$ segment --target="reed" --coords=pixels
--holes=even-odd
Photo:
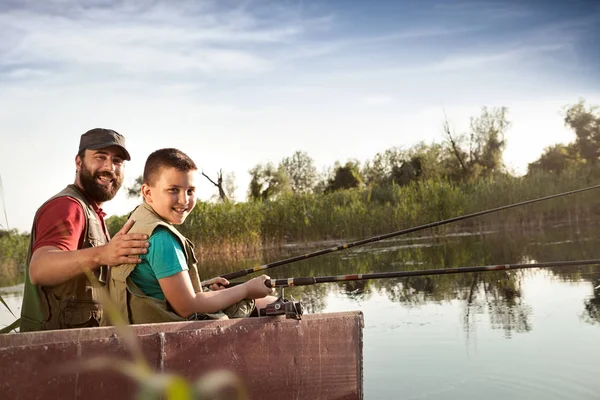
[[[29,234],[20,233],[15,229],[7,231],[0,230],[0,287],[9,286],[22,282],[24,279],[26,256],[29,243]]]
[[[600,175],[589,170],[582,169],[561,175],[539,174],[522,178],[503,176],[460,186],[444,181],[427,181],[404,186],[395,186],[343,191],[320,195],[310,194],[285,197],[273,202],[223,203],[201,203],[180,229],[195,243],[200,256],[232,256],[255,253],[262,248],[280,248],[291,243],[303,244],[334,239],[357,239],[385,233],[427,223],[600,183]],[[597,220],[600,216],[600,207],[595,203],[596,193],[588,192],[519,208],[435,229],[438,233],[479,229],[534,229],[561,223],[578,225]]]

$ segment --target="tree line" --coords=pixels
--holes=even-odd
[[[470,118],[469,130],[465,132],[454,132],[446,119],[443,125],[443,141],[429,143],[421,142],[407,149],[393,147],[377,154],[362,164],[357,160],[350,160],[343,164],[338,161],[322,173],[318,173],[313,159],[305,151],[297,151],[289,157],[285,157],[277,164],[272,162],[257,164],[249,170],[251,179],[247,192],[247,201],[272,201],[284,196],[299,194],[324,194],[346,189],[383,187],[395,185],[402,186],[430,180],[438,181],[442,180],[455,184],[473,183],[481,178],[490,178],[510,175],[502,161],[506,143],[505,134],[511,125],[506,107],[490,108],[482,107],[479,115]],[[538,172],[560,174],[571,168],[585,165],[596,166],[600,153],[600,114],[597,106],[587,106],[582,98],[578,103],[565,107],[564,122],[575,134],[574,140],[567,144],[559,143],[546,147],[538,159],[528,165],[527,175]],[[224,178],[221,170],[216,181],[202,173],[219,191],[214,197],[222,201],[234,201],[235,175],[231,173]],[[129,191],[136,197],[140,191],[136,187]]]

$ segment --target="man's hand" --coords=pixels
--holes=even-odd
[[[146,254],[149,246],[147,234],[133,233],[129,234],[128,232],[135,223],[134,219],[129,219],[121,229],[107,244],[103,246],[100,254],[99,261],[99,265],[107,265],[111,266],[123,264],[136,264],[141,262],[140,254]]]

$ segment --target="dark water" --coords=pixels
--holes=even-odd
[[[287,292],[303,302],[307,313],[362,310],[365,318],[364,340],[364,390],[366,399],[596,399],[600,396],[600,293],[593,288],[600,284],[600,266],[578,267],[470,274],[325,284],[294,288]],[[516,233],[506,230],[464,234],[406,237],[355,248],[272,269],[267,272],[274,278],[333,275],[526,262],[600,258],[600,228],[560,226],[542,231]],[[290,248],[285,254],[267,253],[262,258],[223,265],[206,261],[202,267],[204,278],[327,247],[340,243],[326,243],[309,250]],[[16,313],[20,304],[21,286],[0,291]],[[13,317],[4,312],[0,315],[0,325],[6,325]]]

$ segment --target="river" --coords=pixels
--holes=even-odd
[[[590,266],[456,275],[403,279],[392,279],[326,284],[294,288],[287,292],[303,302],[307,313],[361,310],[364,314],[364,399],[535,399],[600,399],[600,293],[593,288],[600,284],[600,267]],[[600,231],[592,227],[556,226],[542,231],[515,232],[507,228],[474,233],[425,235],[398,238],[334,253],[272,269],[267,272],[274,278],[331,275],[528,262],[600,258]],[[309,249],[290,247],[283,252],[268,252],[257,258],[225,263],[204,261],[201,268],[205,277],[250,267],[329,246],[333,243],[320,243]],[[0,293],[17,315],[20,307],[22,285],[0,289]],[[0,325],[6,325],[15,319],[2,307],[0,313]]]

